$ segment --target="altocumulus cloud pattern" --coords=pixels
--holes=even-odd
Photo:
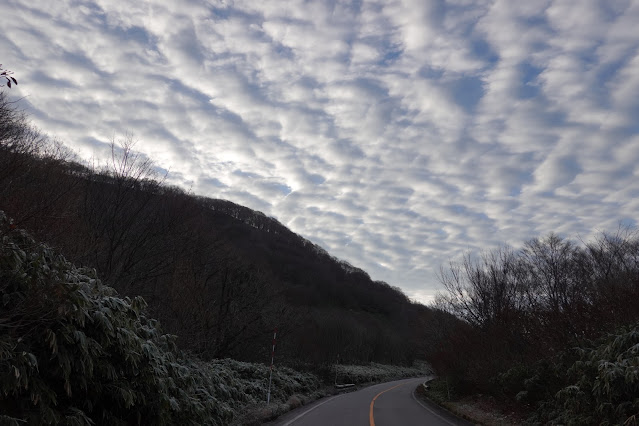
[[[440,287],[435,276],[439,265],[467,250],[493,247],[502,242],[516,244],[554,230],[568,237],[587,237],[595,230],[614,230],[621,223],[634,225],[639,209],[639,0],[540,0],[520,1],[419,0],[347,1],[321,0],[188,0],[5,0],[0,20],[0,62],[15,72],[21,84],[9,94],[20,98],[38,126],[61,139],[83,158],[102,155],[114,134],[132,133],[139,142],[135,147],[170,172],[169,181],[203,195],[224,198],[263,211],[336,255],[368,271],[372,277],[400,286],[411,297],[426,301]]]

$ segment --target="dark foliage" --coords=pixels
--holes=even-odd
[[[218,385],[205,368],[181,357],[173,342],[174,338],[162,333],[156,321],[146,316],[144,299],[138,298],[120,298],[113,289],[102,284],[92,269],[76,268],[48,247],[37,243],[25,232],[18,229],[0,212],[0,360],[0,421],[4,424],[62,424],[85,425],[95,424],[114,425],[137,424],[227,424],[232,414],[231,409],[217,399]]]
[[[463,320],[453,324],[454,329],[445,345],[432,359],[435,368],[460,384],[464,392],[487,392],[499,397],[513,399],[538,409],[543,421],[571,424],[614,424],[634,418],[637,414],[636,386],[637,356],[636,328],[623,331],[598,345],[591,342],[639,320],[639,238],[635,231],[620,228],[615,234],[601,234],[594,241],[579,245],[554,234],[527,242],[521,250],[516,251],[506,248],[484,254],[479,260],[467,255],[462,262],[442,271],[441,278],[448,292],[438,299],[438,306]]]

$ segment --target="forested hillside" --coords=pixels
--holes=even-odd
[[[135,152],[130,140],[114,141],[111,158],[102,159],[100,167],[88,167],[75,161],[65,148],[32,127],[27,118],[1,93],[0,105],[0,206],[18,227],[25,228],[38,239],[56,248],[76,265],[95,269],[103,281],[124,295],[145,297],[152,315],[159,319],[167,332],[179,335],[179,346],[207,359],[230,357],[241,360],[268,361],[273,328],[278,327],[278,360],[298,363],[331,364],[337,361],[358,363],[377,362],[409,364],[417,357],[423,357],[428,327],[423,326],[435,314],[425,307],[411,302],[399,289],[371,279],[365,272],[330,256],[326,251],[292,232],[274,219],[231,202],[198,196],[164,184],[162,176],[157,176],[150,161]]]
[[[140,297],[122,297],[112,288],[103,284],[93,268],[78,268],[50,247],[37,242],[25,231],[19,228],[0,210],[0,424],[15,426],[23,424],[102,425],[239,425],[258,424],[301,404],[330,392],[325,384],[337,378],[357,384],[425,374],[428,370],[384,365],[356,366],[338,365],[319,368],[314,372],[301,372],[282,366],[273,371],[264,363],[248,363],[229,359],[204,361],[178,348],[175,343],[176,336],[164,334],[158,321],[149,316],[145,301]],[[266,404],[267,391],[271,402]]]

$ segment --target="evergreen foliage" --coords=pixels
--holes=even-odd
[[[344,365],[338,364],[333,367],[334,373],[337,381],[341,383],[364,384],[362,383],[381,382],[395,380],[399,378],[416,377],[433,374],[429,365],[425,363],[411,367],[396,366],[373,363],[369,365]]]
[[[612,425],[617,424],[636,425],[639,420],[639,323],[631,327],[626,327],[590,346],[575,349],[578,358],[569,369],[558,373],[567,384],[558,391],[552,399],[541,404],[536,418],[544,423],[574,425]]]
[[[103,285],[92,270],[75,267],[48,247],[37,243],[24,231],[15,229],[4,214],[0,212],[0,304],[0,421],[7,424],[60,424],[79,425],[102,424],[114,425],[123,424],[228,424],[232,416],[232,407],[221,401],[229,398],[214,371],[195,361],[185,359],[175,347],[173,336],[162,334],[157,322],[145,315],[145,301],[141,298],[120,298],[112,288]]]

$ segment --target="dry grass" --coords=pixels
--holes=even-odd
[[[448,390],[445,383],[436,380],[429,383],[430,389],[424,390],[421,385],[416,393],[421,397],[436,403],[452,413],[475,424],[490,426],[515,426],[524,424],[529,413],[523,407],[501,402],[492,397],[484,395],[474,395],[461,398],[456,398],[453,393],[448,401]]]
[[[475,396],[464,398],[459,401],[451,402],[447,402],[448,409],[464,418],[468,419],[476,423],[488,426],[513,426],[520,425],[525,422],[526,416],[519,412],[499,404],[492,398],[481,395],[475,395]]]

